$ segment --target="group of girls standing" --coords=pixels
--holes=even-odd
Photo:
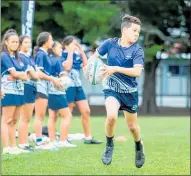
[[[79,70],[87,64],[87,58],[81,46],[73,36],[66,36],[61,43],[57,41],[53,41],[52,35],[48,32],[41,32],[38,36],[36,42],[36,46],[33,51],[33,55],[28,54],[31,48],[32,42],[31,38],[28,36],[19,36],[17,32],[13,29],[9,29],[5,33],[2,39],[1,54],[1,103],[2,107],[1,130],[1,137],[3,145],[3,154],[17,154],[29,152],[32,152],[36,149],[42,149],[46,150],[57,149],[61,147],[76,147],[76,145],[68,141],[68,132],[72,119],[72,113],[75,102],[81,114],[85,138],[84,139],[84,144],[99,144],[103,142],[92,138],[90,124],[90,108],[83,89]],[[36,136],[35,147],[31,147],[28,142],[29,125],[34,112],[35,110],[35,117],[33,127]],[[48,134],[51,142],[49,143],[44,142],[42,136],[42,126],[46,114],[47,106],[49,115],[48,122]],[[72,79],[72,83],[69,88],[65,91],[62,90],[59,78],[64,76],[68,76]],[[56,140],[56,122],[59,115],[61,117],[60,130],[60,136],[59,140]],[[18,122],[18,145],[17,145],[15,136],[17,120]]]

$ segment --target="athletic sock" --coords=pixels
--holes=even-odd
[[[19,148],[24,149],[26,146],[29,147],[29,144],[18,144]]]
[[[106,136],[107,144],[105,145],[112,147],[114,146],[113,139],[114,136],[110,137]]]
[[[87,136],[86,138],[85,136],[85,140],[91,140],[93,138],[91,136]]]
[[[38,146],[42,144],[42,138],[36,138],[36,145],[38,145]]]
[[[141,150],[141,146],[142,148],[141,143],[141,138],[139,141],[135,141],[135,144],[136,150]]]

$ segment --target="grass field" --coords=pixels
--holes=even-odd
[[[105,143],[98,145],[86,145],[79,141],[73,141],[73,143],[78,144],[77,148],[63,148],[57,152],[43,151],[26,154],[22,154],[18,156],[3,156],[2,161],[2,175],[190,175],[190,117],[148,117],[149,118],[141,117],[139,119],[139,124],[140,124],[145,147],[146,159],[145,165],[141,169],[137,169],[134,164],[134,144],[132,138],[129,133],[124,122],[124,118],[120,117],[117,123],[117,127],[115,136],[122,135],[127,138],[127,142],[115,142],[115,147],[112,164],[108,166],[103,165],[101,161],[101,156],[105,148]],[[93,136],[101,140],[105,140],[104,131],[104,122],[105,118],[101,117],[92,117],[91,124]],[[80,118],[74,116],[71,128],[69,133],[82,133],[82,128]]]

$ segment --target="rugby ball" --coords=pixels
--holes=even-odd
[[[59,78],[59,81],[61,86],[61,90],[66,91],[69,86],[70,88],[70,86],[72,83],[72,79],[70,77],[66,76],[63,76]]]
[[[92,59],[88,60],[88,64],[84,68],[83,70],[84,76],[92,85],[96,85],[100,83],[102,80],[101,74],[101,70],[100,70],[104,65],[103,61],[101,59],[95,58],[97,59]]]

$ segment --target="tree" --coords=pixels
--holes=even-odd
[[[159,30],[155,27],[149,24],[145,24],[142,28],[142,34],[144,37],[142,45],[144,49],[145,60],[144,69],[144,77],[143,92],[142,96],[143,100],[142,107],[141,106],[142,113],[154,113],[158,112],[158,109],[156,103],[156,70],[161,60],[161,58],[157,58],[156,56],[156,52],[164,50],[164,46],[163,44],[166,39],[167,39],[165,35]],[[156,40],[157,42],[159,44],[156,44]]]
[[[98,37],[103,36],[110,30],[110,25],[109,25],[112,18],[119,10],[117,7],[110,4],[110,1],[76,1],[68,2],[70,1],[62,2],[63,12],[59,12],[55,15],[55,19],[57,23],[65,29],[66,33],[67,34],[71,34],[80,36],[82,38],[84,42],[87,42],[93,45],[95,44],[96,39],[98,39]]]
[[[83,41],[94,45],[95,40],[99,38],[100,36],[104,36],[110,29],[110,23],[113,17],[120,9],[114,5],[110,4],[110,1],[63,1],[59,0],[45,1],[40,1],[36,1],[35,7],[33,35],[34,43],[38,34],[43,31],[50,31],[55,39],[62,39],[66,35],[74,35],[79,37],[83,39]],[[2,34],[9,28],[15,28],[20,34],[21,26],[21,1],[2,1]]]
[[[12,28],[17,29],[15,30],[20,31],[21,29],[21,17],[20,13],[17,13],[21,11],[21,3],[18,1],[2,1],[1,4],[1,36],[7,29]]]

